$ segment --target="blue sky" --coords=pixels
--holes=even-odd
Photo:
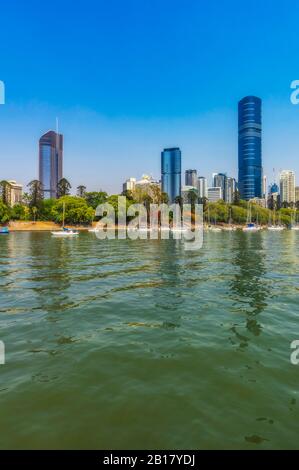
[[[47,5],[35,0],[20,1],[12,0],[1,4],[0,53],[0,79],[6,84],[6,104],[0,106],[0,179],[15,179],[26,184],[37,175],[38,137],[55,125],[55,116],[59,117],[61,132],[65,135],[64,172],[75,188],[79,184],[86,184],[89,190],[103,189],[112,192],[119,192],[124,179],[146,173],[160,177],[160,150],[166,146],[180,146],[183,154],[183,168],[197,168],[199,173],[209,177],[216,171],[237,175],[237,101],[247,94],[254,94],[263,98],[263,159],[265,172],[271,181],[274,169],[294,169],[299,179],[299,107],[290,103],[290,82],[299,78],[299,48],[298,39],[299,5],[289,1],[254,0],[250,2],[231,0],[209,2],[201,0],[99,0],[53,1]]]

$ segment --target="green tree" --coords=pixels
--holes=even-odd
[[[30,211],[33,217],[36,217],[36,214],[40,212],[39,211],[42,205],[43,197],[43,187],[42,183],[38,180],[33,180],[28,184],[29,192],[29,203]],[[36,208],[37,210],[35,214],[33,214],[33,208]]]
[[[166,192],[162,192],[161,195],[161,203],[168,204],[169,202],[169,197],[167,193]]]
[[[93,220],[94,216],[94,210],[90,207],[88,207],[86,200],[82,198],[74,196],[63,196],[57,200],[56,200],[52,208],[51,213],[52,220],[58,223],[62,223],[63,219],[63,207],[65,203],[65,223],[77,225],[78,224],[85,224],[89,223]]]
[[[233,204],[238,206],[240,203],[240,192],[237,190],[236,189],[233,195]]]
[[[0,221],[1,223],[5,223],[10,220],[10,211],[8,206],[6,205],[1,201],[0,202]]]
[[[57,197],[60,198],[65,196],[70,195],[71,184],[69,182],[66,178],[63,178],[58,182],[57,187]]]
[[[183,205],[183,198],[180,196],[176,196],[174,202],[175,204],[179,204],[182,211]]]
[[[82,185],[79,185],[77,188],[77,196],[80,197],[85,197],[86,189],[87,189],[86,186]]]
[[[16,204],[12,207],[11,212],[11,219],[14,220],[26,220],[28,208],[26,207],[22,204]]]
[[[130,190],[126,190],[122,192],[122,195],[126,197],[127,199],[132,200],[134,199],[133,192]]]
[[[41,220],[49,221],[52,220],[52,209],[55,204],[57,200],[53,198],[48,198],[50,199],[44,199],[42,202],[40,209],[40,216]]]
[[[89,207],[90,205],[94,210],[96,209],[98,205],[102,204],[107,201],[108,197],[108,195],[106,192],[101,191],[97,192],[86,192],[85,195],[85,199]]]
[[[3,179],[0,183],[0,185],[1,199],[4,205],[8,205],[8,198],[7,198],[9,187],[10,189],[10,184],[8,181],[4,180]]]

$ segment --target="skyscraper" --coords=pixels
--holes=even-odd
[[[181,152],[179,148],[166,148],[161,154],[161,169],[162,191],[163,192],[167,193],[169,199],[169,203],[174,202],[176,197],[181,195]]]
[[[186,186],[190,186],[197,187],[197,170],[191,169],[185,171],[185,184]]]
[[[281,172],[280,177],[280,187],[281,203],[295,203],[295,173],[289,170],[285,170]]]
[[[235,178],[231,177],[227,177],[226,193],[226,197],[225,201],[230,204],[233,203],[235,194],[237,188],[236,186],[236,182]]]
[[[198,192],[199,198],[208,198],[208,187],[207,180],[205,177],[201,176],[199,177],[198,178]]]
[[[263,174],[262,167],[262,132],[261,109],[261,99],[254,96],[248,96],[239,101],[238,106],[238,144],[239,166],[239,189],[241,198],[245,200],[249,200],[256,197],[261,199],[262,195],[262,178]]]
[[[41,137],[39,141],[39,179],[43,185],[44,197],[47,198],[57,198],[57,184],[62,179],[63,171],[63,136],[53,131],[49,131]]]
[[[222,191],[222,197],[225,202],[227,198],[227,175],[223,173],[214,173],[213,176],[213,187],[221,187]]]

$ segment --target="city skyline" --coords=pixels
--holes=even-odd
[[[55,15],[56,0],[47,16],[53,27],[44,32],[42,12],[32,0],[16,11],[9,3],[2,6],[3,18],[7,19],[0,32],[0,43],[10,45],[2,51],[0,80],[5,83],[6,101],[0,108],[0,155],[2,159],[1,173],[4,179],[16,179],[24,184],[38,176],[36,140],[47,130],[54,127],[57,115],[65,138],[65,175],[75,187],[83,182],[92,190],[102,189],[112,193],[118,191],[124,179],[134,174],[160,174],[159,154],[164,147],[181,147],[185,168],[197,168],[199,174],[208,176],[215,172],[226,172],[237,179],[237,103],[243,96],[256,95],[263,99],[263,165],[270,184],[274,167],[277,174],[286,166],[299,174],[298,154],[299,150],[299,107],[290,102],[290,84],[297,77],[296,13],[299,7],[295,5],[291,9],[271,1],[271,18],[268,5],[254,1],[250,11],[232,0],[225,5],[219,2],[212,6],[190,2],[191,14],[177,1],[160,4],[154,1],[145,7],[132,0],[125,7],[116,0],[108,4],[97,2],[78,3],[70,11],[64,4],[60,15]],[[245,20],[254,24],[255,35],[241,25]],[[8,26],[12,16],[17,26],[12,34]],[[26,62],[19,48],[21,42],[26,52]],[[77,61],[79,55],[82,66],[78,74]],[[48,67],[48,57],[52,57],[54,67]],[[68,23],[61,22],[64,14],[68,14]],[[258,6],[259,15],[255,14],[254,4]],[[253,49],[254,61],[248,61]],[[119,28],[124,32],[119,42]],[[167,39],[170,30],[173,40]],[[76,27],[80,19],[81,28]]]

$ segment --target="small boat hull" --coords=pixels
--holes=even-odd
[[[76,236],[80,235],[79,234],[79,232],[69,231],[58,231],[54,232],[50,232],[52,233],[52,236],[57,237],[64,238],[68,238]]]
[[[281,226],[272,226],[268,227],[268,230],[271,231],[281,231],[285,230],[285,227]]]

